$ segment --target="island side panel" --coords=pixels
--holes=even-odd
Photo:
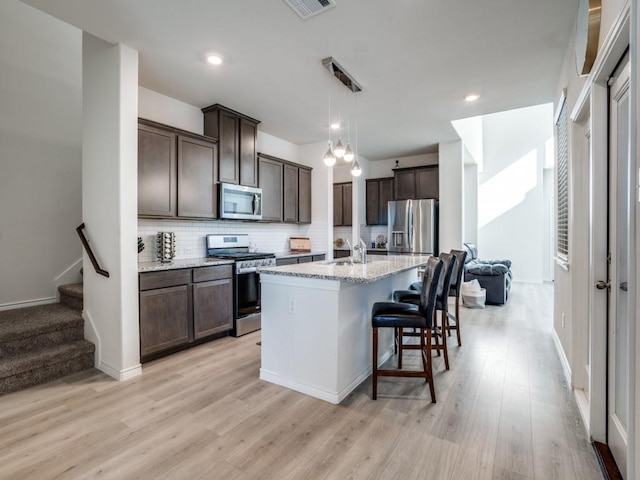
[[[337,404],[337,390],[336,377],[338,353],[337,328],[339,313],[339,294],[340,282],[336,281],[273,275],[261,275],[262,301],[262,341],[260,378],[267,381]]]
[[[412,269],[371,283],[359,284],[329,280],[262,274],[262,352],[261,379],[334,403],[338,403],[371,374],[371,337],[370,314],[373,302],[390,300],[393,290],[407,288],[410,283],[416,279],[416,270]],[[380,360],[383,361],[392,354],[393,339],[391,329],[381,330],[380,343]]]

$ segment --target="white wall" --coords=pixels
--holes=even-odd
[[[463,209],[463,243],[470,243],[477,244],[478,228],[478,164],[473,159],[470,152],[465,150],[464,160],[463,185],[464,190]]]
[[[79,30],[15,0],[0,1],[0,222],[0,309],[55,301],[54,280],[82,256],[81,245],[74,229],[81,223],[82,170],[81,165],[81,34]]]
[[[202,135],[204,131],[204,117],[200,108],[188,104],[143,87],[139,87],[138,98],[138,113],[139,117],[151,120]]]
[[[96,344],[98,360],[97,367],[114,378],[121,380],[140,373],[138,306],[138,271],[136,259],[137,213],[137,137],[138,97],[138,53],[124,45],[113,45],[83,32],[83,127],[82,138],[83,160],[83,220],[89,242],[102,268],[109,272],[109,278],[96,274],[85,252],[84,257],[84,300],[85,336]]]
[[[464,216],[463,207],[465,192],[464,188],[463,161],[463,146],[461,141],[442,143],[439,146],[439,240],[438,250],[445,253],[453,249],[461,249],[464,240],[463,235]]]
[[[512,260],[512,269],[515,280],[528,281],[543,281],[544,229],[545,214],[544,207],[543,168],[546,162],[546,143],[553,134],[552,126],[553,120],[551,103],[484,116],[483,121],[484,167],[479,177],[478,206],[478,254],[481,259],[507,258]]]

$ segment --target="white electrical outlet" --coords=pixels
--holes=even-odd
[[[562,313],[561,316],[561,327],[564,328],[565,328],[565,313]]]
[[[294,297],[289,297],[289,313],[295,313],[295,302]]]

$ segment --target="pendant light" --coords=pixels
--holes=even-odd
[[[355,177],[359,177],[362,173],[362,170],[357,159],[357,155],[353,166],[352,167],[351,171],[351,175]]]
[[[348,128],[347,145],[344,153],[343,158],[346,162],[352,162],[355,156],[350,146],[350,131],[351,115],[349,115],[349,119],[347,124]]]
[[[324,156],[324,164],[329,167],[333,166],[336,162],[336,158],[333,153],[331,147],[331,142],[329,141],[328,145],[328,149]]]
[[[355,125],[356,129],[355,136],[355,157],[354,155],[355,160],[353,165],[351,169],[351,176],[358,177],[362,174],[362,170],[359,164],[358,159],[358,117],[357,100],[356,96],[355,109]]]
[[[343,158],[343,157],[345,153],[345,149],[341,141],[341,130],[342,120],[340,106],[339,104],[338,124],[339,122],[338,135],[338,139],[333,151],[336,158]]]
[[[335,157],[340,158],[344,157],[346,151],[341,141],[340,137],[339,137],[335,147],[334,148]]]
[[[331,140],[332,119],[331,118],[331,89],[329,95],[329,132],[328,149],[323,158],[324,164],[328,167],[332,167],[336,162],[336,158],[332,149]]]

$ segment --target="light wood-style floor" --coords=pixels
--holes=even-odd
[[[226,480],[271,479],[540,479],[585,480],[602,478],[591,446],[587,441],[572,397],[565,384],[551,335],[552,286],[515,283],[509,305],[478,310],[463,309],[463,346],[459,349],[451,336],[451,371],[445,372],[441,358],[435,358],[437,404],[430,404],[427,384],[415,378],[385,378],[380,381],[378,401],[370,400],[371,383],[367,380],[340,405],[334,405],[258,380],[260,356],[259,332],[238,339],[226,338],[144,365],[143,375],[126,382],[116,382],[94,369],[59,381],[0,397],[0,479],[47,479],[222,479]]]

